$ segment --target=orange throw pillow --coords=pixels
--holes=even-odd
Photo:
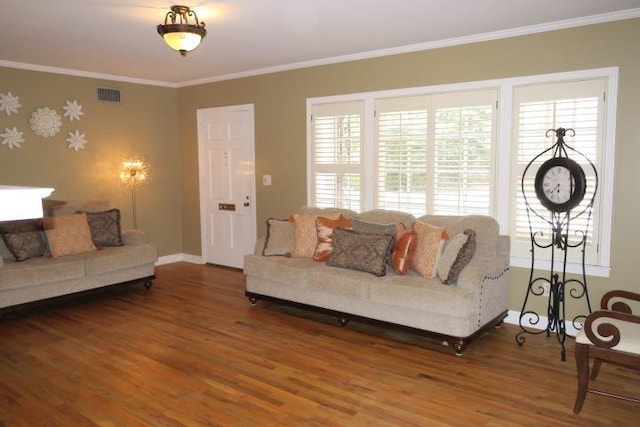
[[[330,258],[333,247],[332,243],[333,239],[333,233],[335,228],[352,229],[352,220],[341,217],[338,219],[334,219],[323,217],[318,217],[316,220],[317,234],[317,245],[314,252],[313,257],[314,260],[324,262]]]
[[[417,245],[412,264],[412,268],[425,278],[430,279],[434,278],[436,274],[436,265],[439,257],[442,251],[445,240],[449,239],[448,234],[444,228],[432,225],[416,220],[413,225],[413,227],[417,234]]]
[[[417,245],[417,234],[415,230],[406,228],[401,222],[396,230],[395,243],[392,251],[391,260],[391,264],[394,270],[398,274],[403,275],[407,273],[411,267]]]
[[[294,238],[294,246],[291,256],[295,257],[312,258],[314,254],[318,241],[316,222],[317,217],[322,215],[316,214],[293,214],[289,220],[295,223]],[[340,216],[339,212],[334,214],[327,214],[321,216],[332,219],[338,219]]]
[[[92,241],[90,228],[87,219],[86,213],[77,214],[55,217],[48,217],[44,218],[44,226],[47,239],[50,249],[52,257],[76,254],[95,250],[97,249]]]

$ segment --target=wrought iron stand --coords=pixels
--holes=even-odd
[[[531,267],[527,291],[519,318],[520,331],[515,338],[518,345],[522,346],[526,341],[525,334],[537,334],[546,333],[548,338],[554,332],[561,347],[561,360],[566,361],[565,341],[567,336],[566,325],[566,297],[578,300],[584,298],[586,302],[587,313],[591,312],[585,268],[585,248],[587,244],[588,229],[591,218],[598,180],[594,164],[585,156],[564,142],[565,133],[569,131],[574,133],[572,129],[559,128],[547,130],[547,136],[554,132],[558,141],[552,146],[534,157],[524,170],[522,177],[522,193],[524,197],[529,224],[531,244]],[[572,211],[560,212],[548,211],[539,204],[534,206],[527,197],[532,192],[525,188],[525,182],[530,185],[531,179],[527,174],[534,163],[539,163],[544,156],[567,157],[569,152],[580,157],[581,163],[590,165],[593,170],[594,183],[593,190],[589,192],[590,199],[587,204],[577,208],[575,215]],[[566,277],[567,255],[570,250],[581,250],[582,272],[579,279]],[[550,267],[548,275],[536,275],[536,251],[547,251],[550,255]],[[544,297],[548,288],[546,327],[542,328],[543,317],[533,308],[529,308],[530,303]],[[571,227],[571,221],[585,214],[584,228]],[[587,316],[580,314],[571,319],[574,329],[581,329],[581,321]],[[545,224],[547,231],[533,230],[541,221]]]

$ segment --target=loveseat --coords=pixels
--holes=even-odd
[[[157,250],[155,245],[148,242],[143,232],[138,230],[121,231],[119,210],[111,208],[108,202],[93,202],[80,204],[65,204],[56,208],[45,219],[0,222],[0,314],[50,299],[75,294],[108,286],[131,282],[141,282],[149,289],[154,278],[155,264],[157,260]]]
[[[406,213],[386,210],[374,210],[361,213],[336,209],[302,208],[299,213],[287,219],[267,221],[267,235],[259,239],[255,246],[255,252],[245,256],[246,295],[254,306],[261,299],[292,303],[329,312],[337,316],[340,323],[345,326],[350,319],[371,319],[411,329],[443,340],[454,348],[456,354],[461,356],[469,341],[487,330],[502,323],[507,313],[508,264],[510,241],[509,236],[499,235],[499,224],[489,216],[424,216],[416,218]],[[357,266],[359,253],[369,258],[370,253],[360,247],[338,242],[334,236],[352,232],[338,227],[315,236],[317,247],[312,257],[295,256],[296,244],[305,232],[296,219],[315,217],[316,231],[320,231],[320,218],[350,218],[359,223],[392,225],[396,231],[402,228],[404,233],[417,229],[439,230],[440,242],[424,242],[423,235],[413,248],[415,252],[403,271],[397,272],[388,264],[385,272],[370,270],[367,265]],[[428,243],[437,251],[431,272],[416,271],[416,259],[429,250]],[[332,253],[323,261],[314,260],[322,243],[329,236],[334,238]],[[392,258],[396,255],[398,242],[403,238],[395,231]],[[345,254],[350,261],[339,261]],[[346,235],[356,241],[361,237]],[[349,264],[355,259],[355,269]]]

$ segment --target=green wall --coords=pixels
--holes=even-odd
[[[9,185],[53,187],[55,191],[48,199],[71,202],[94,200],[109,200],[113,206],[121,209],[123,228],[132,228],[131,194],[129,189],[121,185],[118,176],[118,167],[122,159],[136,155],[144,157],[150,165],[151,180],[136,192],[138,228],[143,229],[158,246],[160,255],[182,253],[182,237],[180,203],[180,169],[177,159],[179,155],[176,89],[109,81],[80,77],[7,68],[0,68],[0,94],[9,92],[19,97],[20,107],[17,115],[0,112],[0,134],[14,127],[23,132],[24,142],[20,148],[8,149],[6,145],[0,145],[0,184]],[[36,135],[29,127],[29,120],[33,111],[42,107],[54,108],[62,118],[62,129],[57,135],[46,139]],[[123,102],[119,105],[97,101],[96,90],[98,86],[121,89]],[[85,134],[86,147],[76,152],[68,148],[65,140],[75,129]],[[63,115],[66,102],[75,100],[80,104],[84,113],[79,120],[70,121]]]
[[[417,86],[423,86],[615,66],[620,67],[617,121],[612,242],[612,270],[609,278],[589,277],[592,304],[608,289],[621,288],[640,290],[640,283],[636,281],[636,255],[634,242],[640,240],[640,230],[632,225],[640,210],[640,187],[635,172],[640,169],[640,57],[637,53],[637,42],[640,38],[640,18],[512,38],[282,72],[175,89],[0,67],[0,93],[10,92],[20,97],[21,107],[17,116],[0,112],[0,133],[14,125],[24,132],[26,141],[21,148],[10,150],[0,145],[0,184],[44,186],[56,187],[52,199],[69,201],[107,199],[123,211],[125,227],[131,224],[130,192],[118,183],[116,170],[120,159],[136,154],[143,156],[151,163],[152,181],[138,192],[138,224],[158,244],[160,256],[183,253],[197,256],[201,254],[198,175],[196,110],[202,108],[248,104],[255,104],[255,126],[258,230],[264,232],[264,223],[267,217],[284,217],[306,202],[306,98]],[[44,139],[33,134],[27,125],[31,112],[40,106],[54,108],[62,115],[62,106],[73,99],[82,105],[85,113],[79,122],[70,122],[64,117],[62,131],[53,138]],[[512,268],[509,309],[520,310],[528,277],[527,269]],[[123,90],[123,103],[116,106],[95,101],[96,86],[114,87]],[[77,153],[66,147],[67,133],[76,129],[86,134],[88,145]],[[261,186],[262,174],[272,174],[273,186]]]
[[[592,304],[596,303],[605,291],[612,288],[640,289],[640,284],[636,279],[636,258],[634,242],[640,238],[640,230],[630,226],[639,212],[640,191],[635,173],[640,167],[639,121],[640,113],[640,56],[636,53],[640,32],[640,19],[634,19],[512,38],[296,70],[180,88],[178,92],[182,175],[183,249],[185,253],[200,254],[199,206],[198,199],[196,110],[200,108],[248,104],[255,104],[255,124],[258,231],[263,234],[265,220],[270,217],[284,217],[306,202],[306,98],[417,86],[423,86],[615,66],[620,66],[616,146],[612,248],[612,270],[609,278],[589,277],[589,286]],[[520,311],[528,279],[528,269],[512,268],[509,308]],[[261,186],[262,174],[272,174],[273,186]]]

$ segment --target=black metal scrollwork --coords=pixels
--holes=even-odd
[[[536,156],[525,167],[521,181],[521,190],[524,198],[529,226],[531,245],[531,265],[528,286],[519,319],[520,332],[515,336],[516,343],[521,347],[526,341],[525,334],[538,334],[545,333],[548,337],[554,332],[561,347],[561,360],[566,361],[565,341],[567,336],[565,314],[567,297],[578,300],[584,298],[589,314],[591,309],[587,287],[585,264],[585,250],[588,240],[588,233],[598,182],[598,176],[594,164],[583,154],[565,143],[564,138],[567,134],[575,137],[575,130],[559,128],[547,130],[546,136],[556,136],[556,143]],[[589,198],[574,209],[563,211],[548,210],[539,204],[530,203],[528,196],[532,193],[525,187],[532,182],[530,178],[535,165],[539,165],[543,160],[551,158],[569,158],[570,153],[582,165],[588,165],[593,169],[590,177],[593,188],[589,193]],[[581,250],[582,272],[580,279],[566,277],[567,253],[571,250]],[[536,276],[535,254],[543,251],[550,256],[550,269],[547,276]],[[545,298],[545,288],[549,289],[547,304],[547,323],[543,325],[544,319],[536,310],[528,307],[535,298]],[[581,314],[574,317],[571,324],[575,329],[579,329],[586,316]],[[535,224],[540,224],[540,220],[547,225],[546,231],[534,230]],[[577,229],[574,220],[583,215],[582,229]]]

